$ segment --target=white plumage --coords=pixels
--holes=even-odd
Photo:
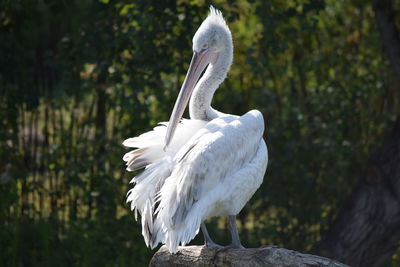
[[[127,139],[123,145],[138,148],[125,154],[123,158],[127,163],[127,170],[132,171],[145,167],[145,170],[130,181],[136,184],[128,193],[127,201],[131,203],[131,209],[141,215],[142,231],[146,244],[154,248],[160,242],[165,243],[171,252],[176,252],[179,244],[184,245],[194,238],[201,226],[207,245],[215,245],[208,235],[203,221],[208,218],[218,216],[229,216],[232,236],[232,246],[241,248],[234,219],[262,182],[268,159],[267,147],[263,139],[264,123],[262,114],[255,109],[242,116],[229,115],[214,110],[210,105],[214,92],[225,78],[232,61],[233,49],[231,34],[220,12],[211,7],[210,14],[196,33],[193,43],[194,55],[169,123],[162,123],[151,131],[134,138]],[[191,120],[180,120],[188,101],[191,96],[190,110]],[[206,71],[199,81],[200,73],[207,67]]]

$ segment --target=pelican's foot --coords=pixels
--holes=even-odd
[[[212,241],[211,242],[207,242],[203,245],[208,248],[213,248],[220,249],[224,248],[223,246],[219,245]]]

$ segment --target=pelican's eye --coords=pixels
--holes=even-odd
[[[204,43],[202,46],[203,51],[204,50],[208,48],[208,43]]]

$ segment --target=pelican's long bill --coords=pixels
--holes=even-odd
[[[177,126],[182,117],[191,95],[202,72],[208,65],[216,60],[217,54],[216,52],[212,52],[207,49],[200,52],[194,52],[189,68],[182,86],[170,118],[165,139],[165,143],[164,150],[167,148],[173,136]]]

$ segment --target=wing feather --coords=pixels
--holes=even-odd
[[[198,214],[199,218],[189,218],[199,223],[197,227],[193,227],[190,233],[185,232],[188,214],[198,201],[227,177],[236,172],[253,158],[260,144],[264,129],[264,123],[261,113],[257,111],[251,111],[240,117],[234,116],[228,116],[215,119],[197,132],[195,136],[186,143],[177,153],[173,160],[174,164],[173,170],[160,191],[159,204],[156,211],[158,215],[156,225],[168,233],[164,240],[172,251],[181,243],[188,243],[197,232],[206,210],[202,214]]]

